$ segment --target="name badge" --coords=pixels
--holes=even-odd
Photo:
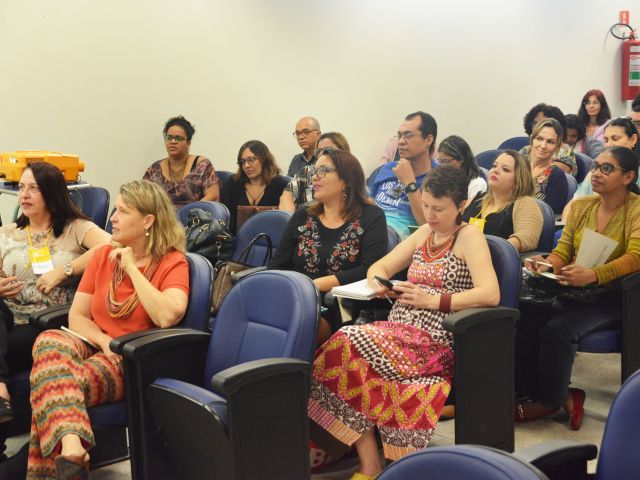
[[[46,273],[53,270],[54,266],[52,260],[48,247],[44,247],[40,248],[29,248],[29,256],[32,269],[35,275],[40,275]]]
[[[471,217],[468,223],[477,227],[483,232],[484,228],[486,221],[484,218],[476,217]]]

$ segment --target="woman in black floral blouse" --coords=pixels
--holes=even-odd
[[[298,271],[312,278],[323,296],[335,286],[351,283],[365,278],[368,267],[387,253],[387,229],[384,214],[366,194],[364,173],[358,160],[349,152],[328,148],[319,152],[317,161],[312,171],[312,179],[315,201],[307,207],[298,209],[293,215],[287,226],[274,257],[269,267],[275,269],[286,269]],[[322,318],[318,336],[319,344],[325,340],[340,327],[339,314],[331,308]]]

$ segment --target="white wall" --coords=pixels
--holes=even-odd
[[[467,139],[475,152],[496,147],[504,138],[522,134],[522,117],[533,104],[543,101],[557,105],[566,113],[575,112],[586,89],[601,88],[607,96],[614,115],[625,114],[628,106],[620,100],[620,41],[608,36],[608,28],[617,21],[619,9],[631,10],[631,23],[640,26],[640,5],[622,0],[495,0],[476,1],[386,0],[207,0],[110,0],[0,0],[0,150],[45,149],[79,154],[87,166],[84,178],[115,193],[120,183],[140,177],[148,165],[165,154],[161,133],[164,120],[175,114],[183,114],[197,126],[191,152],[209,156],[217,169],[234,169],[238,147],[250,137],[266,141],[284,170],[298,148],[291,133],[299,116],[315,115],[324,129],[344,132],[368,172],[375,166],[384,145],[407,113],[420,109],[433,113],[439,124],[439,138],[456,133]],[[15,199],[1,196],[0,210],[6,221]]]

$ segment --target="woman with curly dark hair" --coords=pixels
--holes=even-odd
[[[582,99],[578,112],[578,116],[583,123],[586,129],[586,135],[597,139],[604,143],[604,126],[611,117],[610,111],[605,97],[602,91],[597,89],[593,89],[586,92]]]
[[[277,207],[282,193],[288,182],[286,178],[280,175],[280,168],[276,165],[274,157],[265,144],[258,140],[249,140],[242,145],[239,150],[237,160],[238,167],[237,172],[226,181],[221,191],[221,202],[226,205],[230,213],[230,223],[229,228],[233,234],[237,231],[238,208],[242,206],[270,206]]]

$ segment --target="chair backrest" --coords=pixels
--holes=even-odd
[[[267,233],[271,240],[274,252],[280,242],[282,235],[291,216],[290,212],[278,210],[271,210],[257,213],[246,221],[239,230],[236,237],[236,241],[232,258],[237,261],[241,254],[255,236],[261,233]],[[254,246],[247,260],[247,264],[254,266],[262,266],[266,257],[268,246],[265,239],[260,239]]]
[[[478,153],[475,157],[475,161],[479,166],[488,170],[491,169],[495,160],[503,151],[499,149],[494,150],[489,150]]]
[[[582,182],[585,178],[589,170],[592,160],[588,155],[578,152],[574,152],[576,160],[577,166],[577,171],[576,180],[578,184]]]
[[[568,189],[567,190],[567,199],[566,203],[569,203],[572,199],[578,187],[577,179],[570,174],[565,172],[565,177],[566,175]]]
[[[366,181],[366,185],[370,195],[371,191],[376,178],[380,170],[384,165],[380,165],[373,170],[371,174],[367,177]]]
[[[498,279],[500,291],[500,306],[518,308],[521,278],[521,265],[519,255],[515,247],[504,239],[502,238],[490,235],[485,235],[491,254],[493,266]]]
[[[106,189],[99,187],[89,187],[70,191],[71,197],[76,206],[98,226],[104,229],[107,224],[109,210],[110,194]]]
[[[481,178],[485,180],[485,182],[488,181],[488,169],[483,167],[479,167],[479,173]]]
[[[197,330],[204,331],[208,330],[210,307],[211,307],[212,291],[214,277],[213,274],[213,269],[209,261],[204,257],[198,254],[187,252],[186,257],[189,267],[189,282],[190,288],[189,299],[186,311],[180,326]]]
[[[640,371],[636,371],[624,383],[613,401],[607,420],[599,454],[595,478],[597,480],[631,478],[638,478],[638,460],[640,456],[640,401]]]
[[[529,145],[530,141],[530,138],[526,136],[518,136],[507,139],[501,143],[498,147],[498,149],[510,149],[518,151],[525,146]]]
[[[219,180],[219,187],[222,188],[222,187],[229,177],[235,173],[227,171],[220,170],[216,170],[216,174]]]
[[[178,212],[178,216],[181,223],[186,226],[189,212],[194,208],[198,208],[210,212],[213,216],[213,218],[221,220],[228,224],[230,216],[228,209],[224,204],[212,201],[196,201],[183,206]]]
[[[463,478],[467,478],[475,480],[539,480],[547,478],[542,472],[530,464],[508,453],[495,449],[473,445],[457,445],[453,446],[431,447],[410,454],[394,462],[377,477],[378,480],[419,480],[433,478],[440,480],[457,480]]]
[[[320,303],[318,291],[310,278],[300,273],[291,271],[263,270],[249,275],[230,289],[218,313],[211,336],[205,369],[204,386],[210,389],[210,379],[218,372],[235,365],[254,360],[269,358],[288,357],[310,362],[314,355]]]
[[[389,252],[399,244],[402,240],[400,236],[391,226],[387,226],[388,242],[388,248],[387,252]]]
[[[539,199],[536,199],[543,216],[543,226],[537,248],[538,251],[547,252],[551,252],[553,246],[555,233],[555,218],[554,213],[550,205]]]

